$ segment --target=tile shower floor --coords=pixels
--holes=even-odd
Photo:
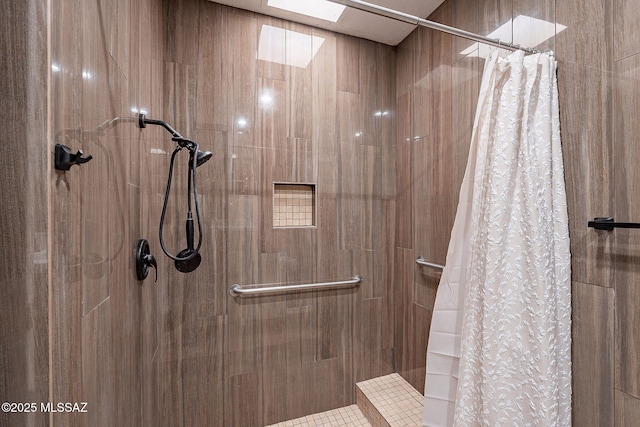
[[[358,383],[357,386],[364,395],[368,401],[386,421],[379,424],[385,426],[421,426],[423,403],[422,394],[417,391],[398,374],[392,374]],[[373,426],[356,404],[345,407],[274,424],[269,427],[337,426]]]
[[[349,406],[311,415],[271,425],[266,427],[278,427],[327,426],[372,426],[364,415],[360,410],[356,404]]]

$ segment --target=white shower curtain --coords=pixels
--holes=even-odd
[[[571,311],[569,234],[561,148],[555,59],[547,54],[525,55],[520,50],[507,56],[494,51],[485,64],[468,161],[444,269],[436,297],[428,345],[423,426],[571,426]]]

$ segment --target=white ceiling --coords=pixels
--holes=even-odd
[[[289,12],[280,9],[267,6],[267,0],[209,0],[222,4],[296,22],[354,36],[363,38],[394,46],[399,43],[417,26],[348,7],[336,23],[331,22]],[[445,0],[368,0],[368,2],[423,18],[427,17]]]

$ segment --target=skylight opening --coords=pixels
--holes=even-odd
[[[561,24],[547,21],[536,18],[523,15],[519,15],[514,20],[510,20],[486,36],[489,38],[496,39],[506,42],[512,42],[512,32],[516,42],[522,46],[533,48],[554,37],[568,27]],[[459,53],[462,55],[471,55],[486,58],[494,48],[488,45],[480,43],[478,48],[478,43],[474,43],[468,48]]]
[[[267,25],[263,25],[261,29],[258,48],[258,58],[259,60],[293,66],[301,68],[306,68],[315,56],[325,40],[324,38],[305,34],[293,31]]]
[[[336,23],[347,6],[338,4],[325,0],[268,0],[268,6],[324,20]]]

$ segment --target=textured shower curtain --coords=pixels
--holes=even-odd
[[[571,426],[571,311],[569,234],[561,148],[555,59],[547,54],[525,55],[520,50],[507,56],[494,51],[485,64],[468,161],[444,269],[436,297],[427,352],[427,366],[423,426]]]

